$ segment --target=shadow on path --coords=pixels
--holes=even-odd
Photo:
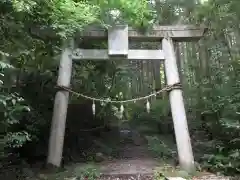
[[[114,160],[110,161],[106,161],[99,164],[101,174],[111,175],[122,174],[120,175],[127,174],[151,174],[153,173],[155,168],[159,166],[159,162],[150,155],[149,153],[146,139],[140,135],[137,131],[129,129],[122,129],[124,130],[120,130],[120,146],[118,158]]]

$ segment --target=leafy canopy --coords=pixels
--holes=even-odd
[[[13,6],[15,11],[23,14],[22,20],[31,18],[31,22],[35,22],[35,25],[41,25],[41,28],[50,27],[56,31],[58,35],[64,38],[74,35],[75,32],[83,29],[84,26],[95,23],[103,25],[107,25],[118,22],[124,23],[128,23],[136,27],[146,26],[151,23],[154,15],[154,12],[152,8],[150,3],[146,0],[141,0],[140,2],[137,0],[130,1],[126,0],[121,0],[117,1],[111,0],[96,0],[88,1],[80,0],[76,1],[72,0],[50,0],[52,1],[44,0],[39,1],[37,0],[12,0]],[[116,21],[111,14],[111,10],[117,10],[121,12],[119,17]]]

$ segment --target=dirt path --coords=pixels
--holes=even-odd
[[[140,136],[136,133],[133,137],[131,134],[124,138],[123,139],[121,148],[120,153],[120,158],[113,161],[104,162],[100,164],[100,170],[103,175],[101,180],[152,180],[154,179],[153,175],[155,170],[160,168],[169,168],[174,170],[169,173],[169,179],[176,180],[186,180],[182,178],[176,178],[177,174],[176,170],[172,164],[167,164],[158,160],[153,158],[149,153],[147,143],[145,139]],[[227,177],[223,177],[208,173],[199,175],[191,179],[195,180],[231,180]],[[174,178],[170,178],[171,176],[176,177]]]
[[[110,160],[95,164],[99,169],[101,176],[98,180],[154,180],[154,170],[159,170],[165,174],[168,170],[172,177],[180,176],[178,171],[174,167],[173,165],[162,162],[152,157],[149,153],[147,144],[146,140],[137,133],[138,132],[124,131],[122,139],[120,142],[120,149],[118,158],[110,161]],[[64,178],[56,178],[56,176],[51,179],[68,180],[80,180],[78,173],[74,175],[69,175],[73,172],[78,172],[77,168],[85,166],[83,164],[78,164],[74,168],[70,168],[70,173],[68,176],[65,174],[60,176]],[[210,174],[205,174],[191,179],[196,180],[231,180],[228,178],[222,177]],[[171,180],[186,180],[181,178],[174,178]]]
[[[129,133],[126,133],[122,138],[120,150],[119,155],[119,159],[118,159],[111,161],[104,162],[100,164],[100,169],[101,173],[108,175],[119,174],[149,174],[153,173],[155,168],[159,166],[159,162],[150,155],[148,149],[147,145],[146,140],[137,133],[138,132],[133,131],[129,131]]]
[[[106,162],[108,163],[101,164],[100,169],[101,173],[108,175],[125,174],[148,174],[153,173],[158,164],[157,162],[151,159],[130,159],[128,160],[118,160],[114,162]]]

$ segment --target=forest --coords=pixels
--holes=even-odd
[[[176,25],[194,25],[207,27],[204,37],[197,41],[187,42],[174,42],[175,51],[183,92],[184,102],[195,163],[198,173],[207,172],[218,175],[240,178],[240,29],[240,0],[234,0],[0,0],[0,33],[1,37],[0,48],[0,179],[12,180],[29,179],[65,179],[69,176],[92,180],[100,178],[101,163],[124,160],[126,170],[129,162],[142,162],[150,156],[161,163],[159,170],[154,173],[154,178],[160,180],[166,164],[170,164],[175,170],[179,165],[174,129],[168,92],[164,91],[156,96],[150,98],[146,109],[146,101],[139,100],[125,104],[97,102],[93,111],[93,101],[75,94],[79,93],[101,99],[122,100],[145,96],[165,88],[167,84],[164,63],[160,61],[133,61],[123,60],[95,61],[89,60],[77,61],[73,65],[71,80],[71,88],[75,93],[70,93],[67,115],[62,162],[61,167],[56,169],[46,165],[55,94],[58,90],[56,86],[58,77],[59,63],[64,43],[75,38],[76,34],[92,26],[108,28],[116,24],[127,24],[139,32],[149,32],[153,26]],[[107,49],[107,41],[82,41],[78,39],[79,47],[85,49]],[[160,42],[129,42],[129,48],[148,49],[159,49]],[[190,176],[185,172],[178,170],[181,176]]]

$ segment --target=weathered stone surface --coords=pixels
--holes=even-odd
[[[128,26],[117,26],[108,29],[108,52],[109,56],[127,56],[129,47],[128,46]]]
[[[121,60],[125,59],[130,60],[163,60],[164,58],[164,54],[162,50],[128,50],[127,55],[126,57],[109,57],[108,50],[95,49],[91,50],[87,49],[77,49],[73,52],[72,57],[75,60],[119,60],[117,59]]]
[[[128,35],[129,39],[143,41],[159,41],[165,37],[170,37],[176,41],[189,41],[196,40],[200,39],[203,35],[206,29],[207,28],[203,26],[199,27],[191,25],[176,25],[174,26],[157,26],[153,27],[150,31],[146,33],[142,33],[133,29],[129,27],[128,30]],[[107,29],[101,29],[89,28],[85,30],[85,31],[78,34],[78,37],[90,39],[107,39],[108,35]]]

